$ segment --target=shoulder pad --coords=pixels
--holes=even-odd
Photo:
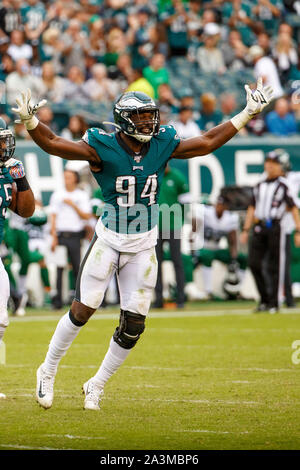
[[[95,127],[87,130],[83,136],[82,139],[84,141],[88,144],[92,146],[96,141],[101,142],[102,142],[106,139],[104,138],[111,138],[113,137],[113,133],[111,134],[107,133],[107,132],[100,128],[95,128]]]
[[[160,126],[160,128],[159,133],[157,137],[168,140],[173,139],[180,141],[178,140],[180,140],[176,130],[175,129],[172,125],[163,125],[165,126]]]

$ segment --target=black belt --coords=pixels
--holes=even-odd
[[[66,231],[68,232],[63,231],[65,232],[58,232],[57,235],[58,237],[67,238],[72,238],[77,237],[81,238],[83,235],[83,231],[77,232],[72,232]]]
[[[256,219],[255,222],[256,225],[259,225],[263,227],[270,228],[274,226],[278,226],[280,224],[281,220],[279,219]]]

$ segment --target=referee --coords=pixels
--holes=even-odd
[[[285,254],[286,234],[283,222],[283,218],[287,211],[291,213],[296,227],[295,238],[295,245],[300,247],[300,220],[296,202],[289,188],[286,178],[282,177],[282,167],[281,154],[274,152],[269,152],[266,156],[264,165],[265,177],[254,187],[252,204],[248,208],[243,230],[241,234],[241,243],[247,244],[250,228],[254,225],[249,247],[249,266],[253,274],[260,297],[260,301],[256,312],[267,311],[272,314],[277,312],[283,300],[285,271]],[[266,274],[264,267],[266,263]]]

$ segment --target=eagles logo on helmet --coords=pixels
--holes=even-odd
[[[0,167],[2,166],[14,155],[16,143],[15,142],[15,138],[12,131],[11,130],[7,128],[7,125],[3,118],[0,118]]]

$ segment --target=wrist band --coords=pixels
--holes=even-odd
[[[251,119],[252,118],[245,109],[231,119],[231,122],[233,125],[238,131],[244,127]]]
[[[16,179],[14,181],[16,184],[18,192],[22,192],[27,190],[30,189],[30,186],[26,178],[26,176],[24,176],[24,177]]]
[[[31,118],[25,121],[24,120],[24,124],[27,130],[29,131],[35,129],[39,123],[39,121],[36,116],[33,115]]]

